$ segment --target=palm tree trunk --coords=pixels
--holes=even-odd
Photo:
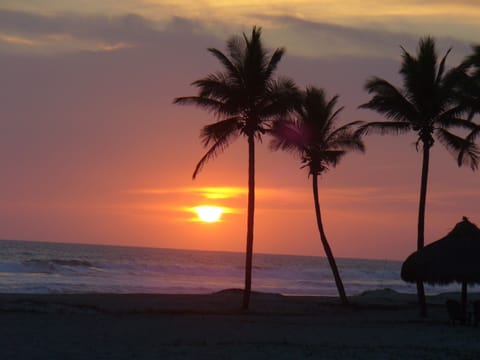
[[[340,275],[333,254],[326,237],[323,226],[321,216],[320,206],[318,192],[318,177],[315,173],[312,177],[312,183],[316,215],[317,223],[320,235],[321,241],[323,245],[329,264],[332,270],[336,285],[341,301],[343,305],[347,305],[348,301]]]
[[[245,288],[244,290],[242,307],[244,310],[248,310],[250,298],[251,290],[252,265],[253,255],[253,241],[254,219],[255,186],[255,149],[254,136],[249,134],[248,138],[249,160],[248,173],[248,203],[247,226],[246,256],[245,273]]]
[[[418,221],[417,244],[417,250],[423,249],[424,245],[425,215],[426,200],[428,177],[429,165],[430,147],[432,146],[424,142],[423,143],[423,158],[422,167],[421,184],[419,206]],[[422,281],[417,281],[417,292],[418,300],[420,308],[420,314],[423,318],[427,316],[426,300],[425,295],[424,286]]]

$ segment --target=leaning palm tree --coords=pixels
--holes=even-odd
[[[211,112],[216,116],[217,121],[204,127],[201,132],[201,138],[204,145],[208,150],[198,163],[193,174],[194,179],[205,164],[205,163],[226,149],[232,141],[242,135],[246,137],[248,142],[248,201],[245,279],[245,286],[242,305],[244,309],[248,309],[251,290],[251,281],[253,250],[254,222],[255,177],[255,140],[261,140],[262,136],[268,129],[272,120],[289,112],[294,105],[297,92],[294,82],[285,78],[274,79],[274,74],[284,53],[284,48],[278,48],[270,55],[263,45],[261,39],[261,28],[254,27],[249,38],[244,32],[243,37],[236,36],[227,41],[227,55],[214,48],[207,49],[223,66],[222,71],[213,73],[191,83],[199,89],[197,96],[182,97],[176,98],[174,102],[180,104],[192,104]]]
[[[457,89],[463,76],[463,66],[455,67],[447,71],[444,66],[450,49],[438,63],[434,39],[427,37],[420,40],[416,56],[412,55],[402,48],[403,54],[400,72],[403,82],[403,88],[398,88],[381,78],[373,77],[368,80],[365,86],[366,90],[373,95],[372,99],[359,107],[377,111],[385,116],[389,121],[370,122],[363,127],[364,134],[373,131],[382,134],[398,134],[414,131],[417,135],[417,150],[420,145],[423,151],[423,156],[417,230],[417,250],[424,248],[424,231],[428,173],[429,169],[430,150],[434,143],[434,136],[446,146],[449,151],[459,159],[460,165],[467,164],[474,170],[478,165],[479,153],[473,143],[446,130],[453,127],[464,128],[471,128],[471,123],[461,117],[466,114],[465,107],[458,102],[458,94]],[[420,307],[420,314],[426,317],[426,308],[424,288],[422,282],[417,282],[417,290]],[[468,149],[463,158],[457,157],[462,149]]]
[[[349,151],[364,151],[364,146],[359,134],[355,129],[360,123],[359,121],[349,123],[337,128],[335,126],[340,112],[343,108],[336,109],[338,95],[328,100],[323,90],[314,87],[310,87],[303,93],[301,105],[295,111],[290,119],[277,122],[272,130],[275,137],[271,145],[274,150],[280,149],[292,152],[300,156],[303,167],[307,168],[312,180],[313,194],[317,224],[322,244],[332,271],[340,298],[343,304],[348,303],[343,284],[331,249],[326,236],[321,215],[318,188],[318,177],[324,173],[330,168],[336,166],[344,155]]]

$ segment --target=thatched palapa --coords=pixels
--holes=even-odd
[[[457,282],[462,284],[462,304],[465,310],[466,304],[467,284],[471,284],[480,283],[480,229],[474,224],[464,217],[462,221],[455,226],[453,230],[444,237],[426,246],[422,249],[410,255],[403,264],[401,273],[401,277],[404,281],[411,282],[422,281],[431,284],[446,284]]]

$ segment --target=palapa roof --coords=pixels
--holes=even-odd
[[[453,282],[480,283],[480,229],[465,217],[460,223],[457,223],[453,230],[444,237],[426,246],[422,249],[410,255],[405,261],[402,266],[401,277],[404,281],[411,282],[421,281],[432,284],[447,284]]]

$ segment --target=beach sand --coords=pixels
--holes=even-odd
[[[426,320],[419,317],[414,295],[385,290],[372,291],[350,298],[352,305],[346,308],[341,306],[337,299],[325,297],[284,296],[273,294],[256,293],[252,294],[251,311],[245,312],[240,310],[242,292],[236,289],[208,295],[106,294],[63,294],[41,295],[0,294],[0,359],[264,359],[480,359],[480,327],[449,324],[444,304],[447,298],[459,298],[458,293],[428,297],[429,316]],[[477,299],[479,295],[471,295],[470,300]]]

